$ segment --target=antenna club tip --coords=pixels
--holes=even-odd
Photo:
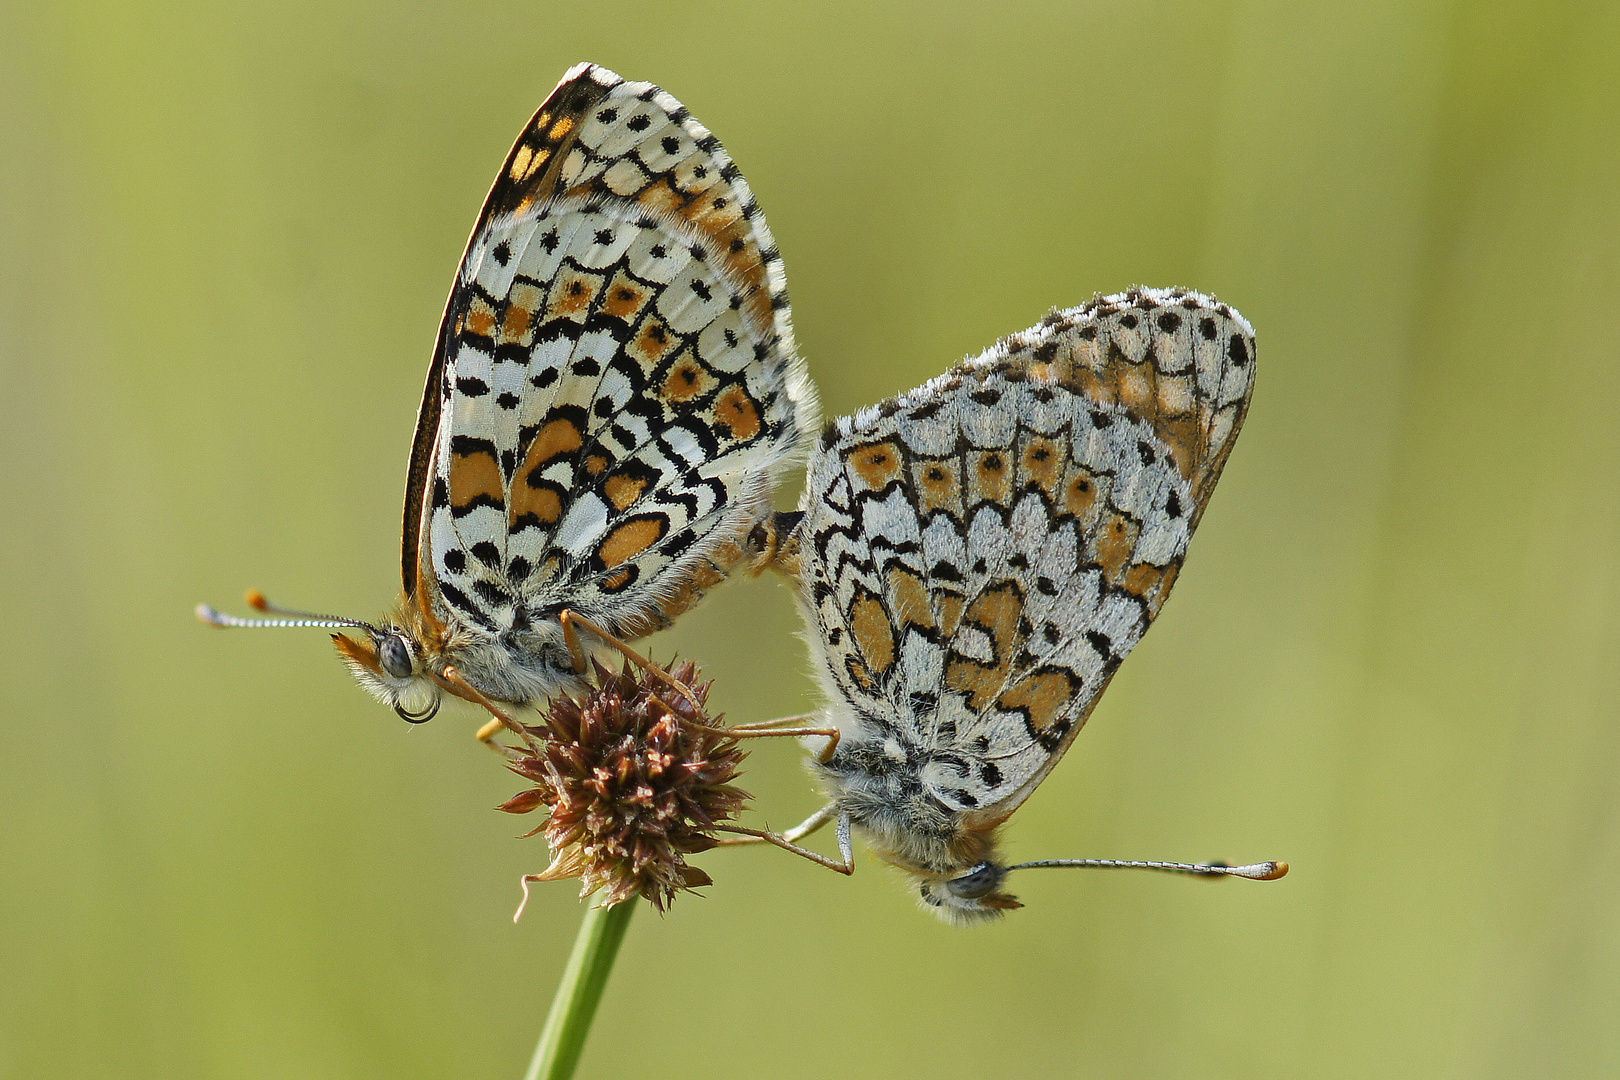
[[[1276,880],[1282,878],[1288,874],[1290,868],[1288,863],[1284,861],[1275,861],[1269,864],[1272,868],[1270,872],[1258,878],[1257,880]]]
[[[268,611],[270,606],[269,602],[261,590],[254,589],[248,589],[245,594],[245,598],[247,603],[256,610],[263,612]]]
[[[224,625],[220,613],[209,604],[198,604],[194,610],[195,615],[202,622],[211,626],[220,627]]]

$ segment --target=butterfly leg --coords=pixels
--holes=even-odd
[[[763,721],[731,726],[728,730],[735,731],[768,731],[790,725],[799,724],[815,718],[817,714],[800,714]]]
[[[635,651],[619,638],[587,618],[570,609],[564,608],[560,613],[559,617],[571,655],[575,662],[577,672],[582,675],[586,672],[586,659],[577,634],[576,625],[589,631],[636,665],[673,688],[692,705],[701,710],[703,705],[686,685],[676,679],[661,667]]]
[[[756,723],[723,727],[706,727],[702,729],[727,734],[737,739],[748,738],[819,736],[828,739],[827,745],[817,755],[818,762],[825,763],[829,761],[841,738],[841,730],[832,726],[793,726],[816,718],[817,714],[801,714]]]
[[[527,737],[527,733],[521,724],[504,711],[485,695],[467,682],[453,666],[446,666],[437,677],[458,696],[479,705],[492,714],[494,720],[479,730],[478,738],[488,744],[498,730],[504,728],[522,737]]]
[[[575,674],[583,677],[588,671],[587,659],[574,624],[580,619],[569,609],[564,608],[559,615],[559,621],[564,633],[565,643],[573,663]]]
[[[717,827],[720,831],[731,832],[772,844],[841,874],[852,875],[854,868],[850,817],[846,814],[838,814],[837,837],[841,860],[836,860],[795,844],[784,835],[768,831],[750,829],[739,826],[722,825]]]
[[[784,840],[795,842],[815,832],[837,816],[836,804],[829,803],[818,810],[803,822],[793,828],[779,834]],[[750,835],[719,839],[716,846],[740,846],[766,842],[763,837]]]

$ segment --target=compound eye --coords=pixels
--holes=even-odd
[[[993,863],[986,861],[978,864],[966,874],[946,882],[947,889],[955,896],[961,899],[980,899],[999,886],[1005,875],[1004,871]]]
[[[396,678],[407,678],[412,674],[414,666],[410,649],[400,634],[389,634],[379,639],[378,646],[379,663],[385,673]]]
[[[441,699],[437,698],[422,712],[416,713],[411,712],[399,705],[394,706],[396,714],[409,723],[416,724],[426,723],[435,717],[441,705]]]

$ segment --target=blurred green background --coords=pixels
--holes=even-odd
[[[1620,1072],[1620,664],[1620,8],[1597,2],[799,4],[230,3],[37,1],[0,6],[0,656],[0,1075],[9,1078],[517,1078],[581,914],[570,884],[543,887],[516,928],[517,877],[545,865],[543,845],[490,807],[518,790],[457,714],[413,730],[356,691],[319,631],[221,635],[191,619],[200,599],[231,607],[247,585],[288,603],[370,617],[395,598],[398,508],[416,401],[451,272],[492,174],[522,124],[570,63],[587,58],[668,87],[723,139],[758,193],[785,253],[802,345],[832,416],[909,387],[1059,305],[1140,283],[1216,291],[1258,326],[1260,377],[1252,413],[1174,598],[1064,763],[1007,829],[1011,855],[1292,861],[1294,874],[1276,885],[1057,872],[1016,881],[1028,910],[976,931],[940,926],[870,860],[851,881],[768,849],[703,856],[718,884],[660,918],[637,914],[582,1075],[822,1077],[1600,1077]],[[729,584],[653,649],[701,658],[733,720],[794,713],[814,704],[789,591],[763,579]],[[761,745],[746,778],[765,821],[785,827],[816,804],[792,745]]]

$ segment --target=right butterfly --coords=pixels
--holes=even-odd
[[[836,818],[845,871],[852,869],[848,833],[856,826],[879,856],[916,876],[924,903],[957,922],[993,917],[1020,904],[999,889],[1010,870],[1039,865],[1130,866],[1257,878],[1281,877],[1287,864],[1223,865],[1064,860],[1006,866],[997,859],[995,833],[1065,753],[1117,669],[1154,619],[1176,579],[1190,540],[1244,419],[1253,385],[1254,339],[1251,326],[1226,304],[1187,290],[1138,289],[1059,312],[909,393],[835,422],[812,456],[797,539],[800,585],[819,675],[830,700],[825,716],[841,733],[817,767],[833,799],[824,811],[790,834],[764,837],[782,845]]]

